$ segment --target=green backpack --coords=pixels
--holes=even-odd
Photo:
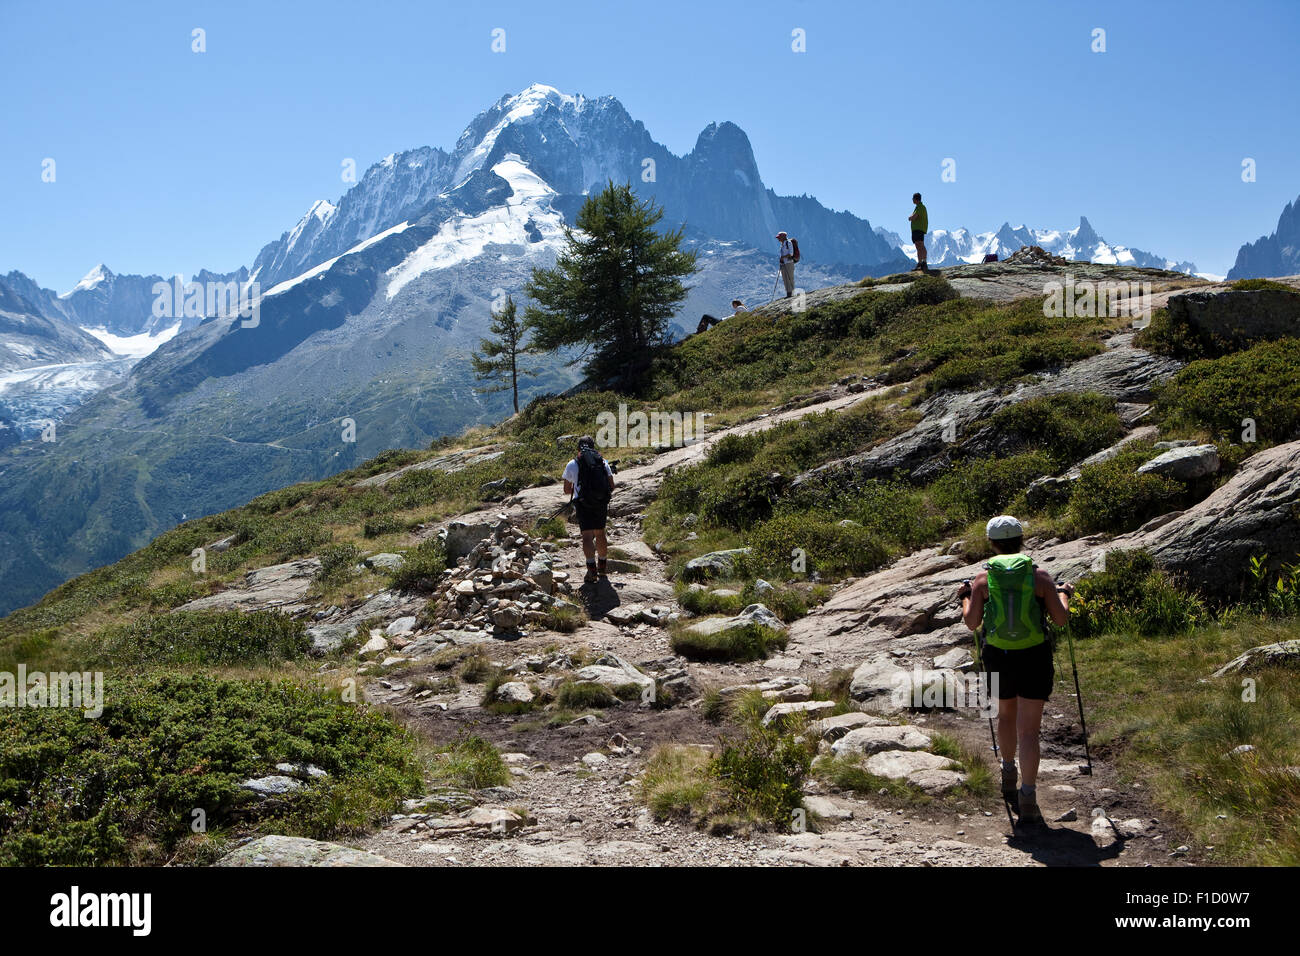
[[[1034,592],[1035,565],[1029,555],[1018,553],[996,556],[987,562],[989,597],[983,608],[982,629],[986,643],[1003,650],[1019,650],[1035,646],[1044,642],[1046,638],[1042,607]]]

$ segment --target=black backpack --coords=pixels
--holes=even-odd
[[[586,505],[601,505],[607,503],[611,496],[608,474],[603,457],[595,448],[585,447],[580,452],[577,459],[578,469],[578,500]]]

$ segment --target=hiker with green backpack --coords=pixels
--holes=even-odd
[[[587,567],[584,583],[589,584],[607,576],[607,558],[608,546],[606,531],[608,506],[614,487],[613,470],[597,449],[594,438],[586,434],[578,440],[576,457],[567,464],[563,473],[564,491],[571,501],[581,534],[582,547]]]
[[[985,531],[997,554],[985,564],[986,570],[964,583],[958,593],[966,625],[975,633],[982,667],[996,685],[998,703],[996,741],[1001,751],[1001,792],[1009,807],[1018,813],[1021,825],[1043,824],[1043,818],[1037,802],[1036,785],[1040,751],[1039,738],[1043,708],[1051,693],[1054,675],[1053,650],[1044,619],[1058,626],[1067,625],[1070,585],[1058,586],[1047,572],[1036,567],[1031,557],[1023,552],[1023,527],[1014,516],[1002,515],[989,520]],[[1017,791],[1016,752],[1023,779]]]

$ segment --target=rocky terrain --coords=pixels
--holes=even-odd
[[[247,523],[203,520],[201,527],[236,529],[193,541],[214,567],[249,568],[191,586],[164,565],[145,620],[200,620],[202,614],[302,622],[306,643],[284,662],[289,672],[346,688],[432,746],[478,739],[502,769],[489,781],[450,784],[436,775],[394,813],[333,843],[261,829],[223,849],[223,866],[476,865],[1182,865],[1206,862],[1211,849],[1156,799],[1152,782],[1120,770],[1115,745],[1094,745],[1087,768],[1074,686],[1060,670],[1044,719],[1040,793],[1047,829],[1014,828],[987,777],[990,725],[971,709],[946,709],[924,702],[937,689],[955,693],[974,677],[972,636],[960,619],[954,593],[983,563],[960,536],[912,548],[859,574],[811,575],[797,592],[786,579],[739,581],[751,547],[705,548],[699,537],[714,533],[692,513],[681,520],[687,542],[666,542],[656,511],[667,482],[743,442],[827,422],[849,430],[869,412],[893,423],[881,439],[856,443],[780,480],[788,493],[888,479],[920,486],[972,459],[1001,458],[1007,436],[993,425],[1026,404],[1085,394],[1113,409],[1114,433],[1027,486],[1027,502],[1060,501],[1100,465],[1145,448],[1138,475],[1205,489],[1124,530],[1088,533],[1060,524],[1029,525],[1028,550],[1060,582],[1087,581],[1115,550],[1140,549],[1208,600],[1239,594],[1256,556],[1271,568],[1299,550],[1300,441],[1279,441],[1251,455],[1239,446],[1163,436],[1155,401],[1185,362],[1140,346],[1150,312],[1135,310],[1110,322],[1079,358],[1002,385],[931,390],[922,379],[852,374],[723,419],[695,443],[647,448],[622,463],[611,508],[609,577],[587,584],[578,532],[555,516],[563,498],[557,483],[472,479],[479,507],[422,518],[385,537],[378,503],[497,466],[512,452],[508,432],[481,429],[433,453],[388,455],[318,498],[294,492],[255,512],[257,524],[287,522],[329,502],[369,501],[362,546],[296,547],[287,561],[238,559],[254,532]],[[853,767],[873,782],[865,788],[843,774],[814,772],[802,778],[799,817],[788,826],[699,825],[656,811],[647,794],[664,754],[713,755],[745,729],[741,709],[758,724],[812,744],[829,766]],[[1286,335],[1300,276],[1251,291],[1148,270],[1054,262],[1030,252],[1017,261],[943,270],[947,285],[970,303],[1018,303],[1069,273],[1078,281],[1150,283],[1148,306],[1217,341],[1254,342]],[[317,761],[295,757],[236,778],[242,799],[267,808],[333,778]],[[801,321],[802,309],[830,311],[866,293],[906,292],[908,276],[824,288],[753,310],[756,328]],[[1293,660],[1295,640],[1213,655],[1203,674],[1252,674]],[[710,656],[708,642],[753,633],[769,635],[761,654]],[[575,435],[546,439],[559,458]],[[329,585],[341,573],[365,592]],[[787,603],[797,593],[810,599],[795,613]],[[460,759],[443,749],[432,762]]]
[[[558,489],[534,487],[420,533],[443,540],[450,561],[427,598],[382,591],[354,609],[314,607],[305,597],[315,568],[310,559],[252,572],[245,584],[191,605],[248,609],[274,607],[309,617],[318,654],[357,641],[367,698],[437,740],[472,731],[498,746],[511,770],[509,786],[413,800],[380,831],[357,843],[365,861],[422,865],[736,865],[1012,865],[1041,864],[1162,865],[1196,862],[1178,829],[1161,819],[1140,782],[1122,783],[1103,756],[1085,776],[1074,695],[1061,683],[1045,714],[1041,801],[1052,827],[1042,832],[1012,830],[998,803],[955,793],[965,776],[932,749],[936,732],[987,750],[987,723],[959,711],[917,711],[898,706],[898,687],[956,681],[973,668],[971,635],[959,619],[954,590],[980,568],[955,550],[922,549],[873,574],[838,583],[827,601],[787,627],[759,602],[732,617],[707,617],[689,625],[715,631],[761,622],[789,639],[781,653],[753,663],[697,663],[674,653],[669,627],[695,617],[679,605],[662,556],[643,534],[642,518],[667,472],[702,459],[724,436],[750,434],[818,411],[841,413],[886,390],[847,382],[621,471],[612,508],[610,577],[580,586],[583,562],[576,531],[552,541],[527,530],[555,511]],[[859,753],[873,774],[904,780],[933,799],[918,807],[808,783],[803,804],[819,823],[805,832],[714,836],[654,817],[636,797],[649,753],[659,744],[714,746],[720,729],[702,714],[702,692],[730,695],[758,689],[771,704],[765,723],[800,714],[827,754]],[[1225,588],[1253,553],[1283,553],[1297,542],[1288,511],[1300,500],[1300,441],[1253,455],[1228,482],[1188,510],[1163,515],[1129,534],[1027,541],[1037,560],[1061,581],[1073,582],[1103,564],[1106,550],[1141,546],[1206,589]],[[892,440],[817,470],[847,476],[926,472],[948,453],[939,425],[956,420],[966,431],[1008,405],[1063,391],[1095,391],[1117,400],[1127,435],[1088,461],[1100,461],[1156,430],[1144,424],[1152,389],[1182,365],[1132,345],[1132,330],[1108,339],[1104,352],[1017,390],[944,394],[923,405],[921,422]],[[947,269],[945,276],[962,294],[1005,301],[1042,291],[1040,266],[1000,266]],[[571,683],[602,686],[623,702],[553,726],[511,709]],[[479,685],[437,686],[438,662],[481,653],[509,676],[485,698]],[[1144,469],[1185,476],[1211,473],[1220,467],[1214,447],[1176,441]],[[341,852],[269,837],[231,854],[229,865],[296,864],[309,854]],[[850,670],[853,710],[831,717],[832,701],[815,699],[813,685]],[[733,558],[728,552],[696,557],[688,566],[698,591]],[[422,463],[416,467],[453,467],[494,452],[489,446]],[[810,293],[810,306],[852,296],[861,289],[849,285]],[[1071,263],[1081,273],[1124,282],[1127,272]],[[791,307],[780,301],[759,311],[779,320]],[[1067,484],[1079,477],[1078,466],[1044,482]],[[1161,304],[1186,280],[1168,275]],[[401,563],[402,555],[380,553],[366,562]],[[383,484],[401,473],[388,471],[365,481]],[[1223,288],[1201,284],[1202,299]],[[673,706],[654,706],[667,693]]]

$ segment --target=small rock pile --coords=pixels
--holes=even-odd
[[[449,559],[457,559],[457,566],[444,571],[439,581],[439,595],[424,611],[426,621],[441,629],[490,631],[497,637],[515,635],[526,623],[550,623],[554,611],[566,606],[578,611],[580,606],[564,598],[573,591],[566,572],[553,569],[553,543],[540,542],[502,516],[493,523],[471,525],[457,522],[448,528],[445,536]]]
[[[1063,257],[1054,255],[1037,246],[1023,246],[1004,260],[1005,263],[1025,265],[1068,265],[1068,260]]]

